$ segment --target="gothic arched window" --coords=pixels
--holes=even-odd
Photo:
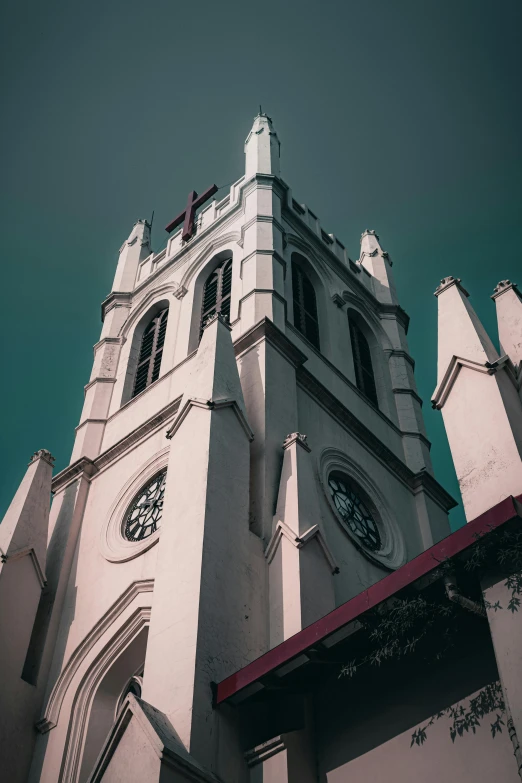
[[[372,363],[370,347],[367,339],[363,332],[356,322],[349,316],[349,324],[354,364],[357,388],[377,407],[378,401],[375,380]]]
[[[219,266],[208,277],[204,286],[202,312],[200,326],[200,336],[208,318],[216,314],[220,314],[229,322],[230,318],[231,295],[232,275],[232,258],[228,258],[223,260]]]
[[[151,384],[158,379],[160,370],[168,317],[168,308],[165,308],[155,315],[146,328],[142,337],[132,396],[133,398],[140,393]]]
[[[314,287],[306,275],[297,263],[292,262],[293,314],[294,312],[294,325],[306,338],[313,346],[319,349],[319,330],[316,297]]]

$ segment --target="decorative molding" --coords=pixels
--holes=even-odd
[[[173,296],[179,300],[180,300],[187,294],[188,290],[186,287],[180,284],[176,290],[174,291]]]
[[[64,469],[53,478],[51,487],[54,494],[60,491],[74,481],[80,478],[84,478],[89,482],[98,470],[94,461],[86,457],[82,457]]]
[[[0,564],[4,564],[8,561],[15,561],[27,556],[29,556],[31,560],[38,580],[42,590],[47,584],[44,570],[33,547],[28,546],[7,554],[0,548]],[[2,570],[0,566],[0,571]]]
[[[275,349],[291,364],[296,368],[307,361],[307,357],[269,318],[265,318],[237,339],[234,343],[235,356],[237,358],[249,350],[260,342],[265,340]]]
[[[399,357],[404,358],[411,366],[413,370],[415,367],[415,361],[408,352],[402,349],[390,349],[384,348],[383,351],[387,354],[389,358],[394,357]]]
[[[413,491],[414,479],[416,474],[398,457],[342,403],[332,394],[313,376],[303,367],[299,367],[297,371],[297,382],[316,402],[352,436],[356,438],[363,446],[405,485]],[[437,493],[429,492],[432,499],[446,511],[455,506],[455,501],[451,498],[451,506],[445,503],[451,497],[435,482],[442,492]],[[384,420],[388,422],[402,437],[402,433],[383,416]]]
[[[494,300],[507,291],[512,289],[520,298],[520,293],[518,287],[516,283],[513,283],[509,280],[505,279],[500,281],[496,286],[493,295],[490,297]]]
[[[166,405],[155,415],[144,422],[131,432],[97,457],[94,461],[97,471],[100,471],[151,433],[162,426],[177,413],[182,398],[180,396]]]
[[[254,440],[254,434],[249,425],[242,410],[235,399],[230,398],[226,398],[211,400],[205,400],[194,398],[189,398],[184,404],[176,419],[172,425],[167,431],[166,435],[167,439],[172,439],[176,433],[192,407],[197,407],[206,409],[210,411],[230,407],[238,419],[250,442]]]
[[[411,388],[393,388],[392,390],[395,395],[409,395],[415,399],[422,408],[423,405],[423,401],[421,397]]]
[[[387,318],[397,320],[403,327],[406,334],[408,333],[410,318],[404,309],[399,305],[383,303],[379,303],[378,308],[378,312],[381,318],[385,319]]]
[[[207,317],[203,325],[203,330],[205,330],[215,321],[219,321],[228,331],[232,331],[232,328],[229,322],[221,313],[215,312],[215,313]]]
[[[509,357],[506,355],[493,362],[488,361],[481,363],[465,359],[454,354],[448,365],[448,367],[440,383],[437,387],[431,400],[432,408],[439,410],[443,407],[451,391],[459,373],[462,367],[465,367],[483,374],[492,375],[504,366],[509,364]]]
[[[334,304],[339,308],[342,309],[346,303],[346,302],[343,297],[339,294],[335,293],[331,295],[331,299]]]
[[[433,294],[437,297],[446,290],[455,284],[463,294],[467,297],[469,297],[469,294],[464,288],[461,284],[461,279],[452,276],[448,276],[442,279],[439,285]]]
[[[115,307],[123,307],[130,308],[132,299],[132,292],[111,292],[101,304],[101,319],[103,324],[106,314]]]
[[[87,656],[102,637],[132,603],[140,593],[153,593],[154,579],[134,581],[121,596],[112,605],[83,639],[70,656],[51,692],[42,718],[36,725],[37,730],[43,734],[56,726],[58,721],[61,707],[66,693],[76,673]],[[139,607],[103,650],[97,660],[102,659],[106,662],[113,661],[125,646],[129,638],[135,635],[136,628],[147,623],[150,618],[150,607]]]
[[[114,384],[117,382],[117,378],[113,377],[97,376],[87,383],[84,387],[84,394],[93,386],[99,383],[110,383]],[[81,422],[82,425],[85,422]]]
[[[284,521],[279,520],[276,525],[274,532],[265,550],[265,557],[268,563],[271,563],[278,549],[280,543],[283,536],[294,546],[298,549],[302,548],[311,540],[316,539],[327,561],[332,574],[338,574],[340,570],[334,557],[322,533],[317,524],[314,525],[301,536],[297,535]]]
[[[45,449],[40,449],[32,454],[28,465],[30,465],[37,461],[41,459],[48,464],[53,468],[54,467],[55,457],[51,453],[51,452]]]
[[[282,445],[283,449],[285,450],[295,443],[299,444],[304,450],[310,453],[311,449],[307,442],[307,436],[298,432],[294,432],[287,435]]]

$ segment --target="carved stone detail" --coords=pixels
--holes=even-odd
[[[44,449],[40,449],[34,453],[31,458],[28,464],[30,465],[40,459],[42,459],[46,462],[52,467],[54,467],[55,458],[48,450]]]
[[[188,291],[187,290],[184,286],[180,284],[178,288],[173,293],[174,297],[180,300],[185,296]]]
[[[448,276],[441,279],[439,286],[438,286],[433,294],[437,297],[445,290],[451,286],[456,285],[468,298],[469,294],[464,288],[461,284],[461,279],[452,276]]]
[[[283,449],[287,448],[295,442],[299,443],[300,445],[308,451],[311,451],[307,441],[307,436],[304,434],[298,432],[294,432],[287,435],[283,443]]]
[[[331,298],[333,302],[337,307],[342,308],[346,303],[342,296],[338,293],[333,293],[335,294],[332,294]]]
[[[496,299],[500,295],[511,289],[520,295],[518,289],[517,284],[507,279],[499,281],[499,282],[496,286],[493,294],[491,298]]]

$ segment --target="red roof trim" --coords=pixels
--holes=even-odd
[[[369,609],[390,598],[398,591],[414,582],[436,568],[443,560],[453,557],[475,543],[477,537],[485,534],[518,516],[522,517],[517,501],[522,501],[522,494],[515,499],[510,496],[389,575],[314,623],[283,642],[218,684],[216,691],[216,705],[222,703],[240,691],[308,649],[355,619]]]

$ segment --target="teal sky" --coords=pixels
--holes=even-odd
[[[6,0],[0,41],[3,119],[0,129],[4,158],[1,193],[2,301],[2,428],[0,514],[6,509],[31,456],[38,447],[52,450],[58,471],[68,463],[92,362],[92,347],[100,335],[100,303],[110,290],[119,248],[137,218],[154,216],[153,245],[157,250],[165,239],[164,225],[184,207],[188,191],[233,182],[243,172],[243,143],[260,102],[273,119],[282,143],[282,173],[298,201],[307,203],[320,218],[324,229],[339,236],[353,258],[358,257],[360,233],[374,227],[392,257],[401,304],[412,318],[409,335],[437,479],[457,498],[459,494],[441,418],[428,404],[436,379],[436,301],[432,294],[440,278],[449,274],[461,277],[482,320],[496,342],[494,306],[489,297],[500,278],[522,282],[519,237],[522,210],[521,93],[522,61],[522,6],[519,0],[298,0],[172,2],[168,0],[46,0]],[[464,521],[460,508],[451,515],[454,527]]]

